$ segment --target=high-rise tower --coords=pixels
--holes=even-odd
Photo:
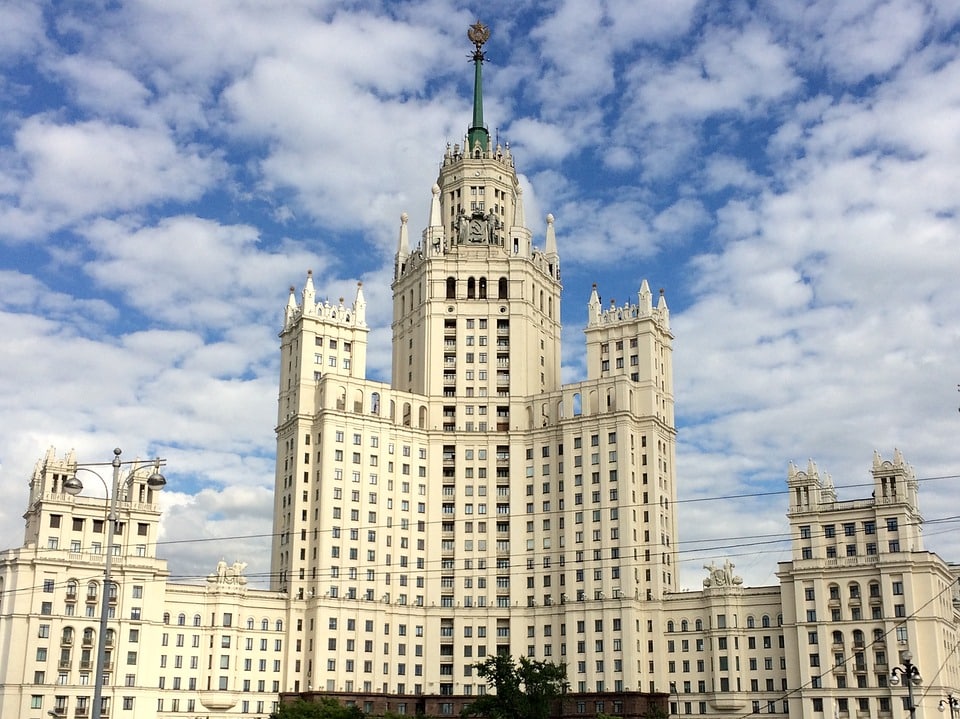
[[[662,594],[676,588],[675,451],[669,312],[662,294],[656,303],[644,281],[635,301],[603,308],[595,286],[588,303],[586,380],[561,384],[560,263],[554,218],[548,215],[542,245],[535,244],[524,215],[522,191],[509,146],[493,145],[483,120],[482,77],[487,28],[479,23],[470,28],[475,73],[472,122],[463,140],[447,146],[431,193],[428,225],[414,247],[402,214],[393,283],[393,365],[390,385],[363,379],[367,329],[362,291],[351,305],[317,303],[311,276],[299,300],[291,292],[282,333],[273,563],[274,586],[304,600],[307,683],[319,691],[461,694],[483,691],[472,675],[472,663],[495,651],[554,658],[585,668],[570,680],[577,691],[609,691],[649,684],[647,626]],[[596,638],[565,636],[588,625]]]

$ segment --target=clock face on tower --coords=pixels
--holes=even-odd
[[[470,219],[467,230],[467,238],[470,243],[483,243],[486,239],[486,221],[479,219]]]

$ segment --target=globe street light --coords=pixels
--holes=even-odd
[[[918,686],[922,683],[922,679],[918,667],[912,663],[912,654],[908,651],[901,653],[901,660],[904,666],[897,666],[892,669],[890,683],[892,686],[896,686],[903,682],[907,686],[908,694],[908,704],[907,708],[910,713],[912,719],[915,715],[916,708],[914,704],[913,695],[913,687]]]
[[[139,463],[136,461],[121,462],[120,456],[123,450],[115,448],[112,463],[94,463],[87,465],[76,465],[75,471],[88,471],[99,478],[108,494],[104,501],[109,505],[108,519],[107,550],[104,566],[104,584],[102,590],[94,693],[92,711],[92,719],[102,719],[102,695],[106,653],[106,640],[110,593],[112,586],[112,567],[113,543],[119,519],[117,508],[118,495],[129,490],[137,473],[152,468],[152,473],[145,479],[149,489],[160,490],[166,485],[166,480],[159,470],[166,462],[158,457],[150,465],[133,467],[121,481],[121,466]],[[62,486],[64,491],[74,497],[83,490],[83,483],[74,475],[64,480]],[[112,492],[108,489],[107,484],[103,477],[90,466],[113,466]]]
[[[949,709],[951,719],[956,719],[957,714],[960,709],[960,699],[949,693],[948,694],[946,699],[941,699],[938,704],[938,710],[943,713],[948,707]]]

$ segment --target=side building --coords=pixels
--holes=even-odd
[[[155,491],[147,485],[146,474],[136,475],[118,499],[112,554],[108,544],[108,509],[105,499],[68,493],[67,480],[77,476],[78,466],[74,453],[58,458],[52,448],[37,464],[31,478],[23,546],[0,552],[0,717],[92,717],[103,592],[108,594],[101,717],[170,717],[218,715],[223,712],[246,717],[263,717],[273,710],[280,692],[296,688],[286,679],[296,667],[296,640],[289,624],[295,613],[284,596],[272,591],[249,589],[240,562],[229,566],[222,560],[201,586],[170,582],[167,562],[156,555],[160,512]],[[111,552],[111,583],[105,587],[105,562]]]

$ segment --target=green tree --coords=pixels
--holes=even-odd
[[[365,719],[365,714],[356,706],[345,706],[333,697],[321,697],[315,701],[307,701],[299,699],[292,703],[281,703],[277,710],[270,715],[270,719]]]
[[[513,658],[506,654],[489,657],[484,661],[475,665],[477,675],[485,679],[492,692],[481,696],[463,709],[462,717],[479,716],[488,719],[548,719],[553,703],[561,694],[566,682],[566,666],[535,660],[522,656],[515,662]]]

